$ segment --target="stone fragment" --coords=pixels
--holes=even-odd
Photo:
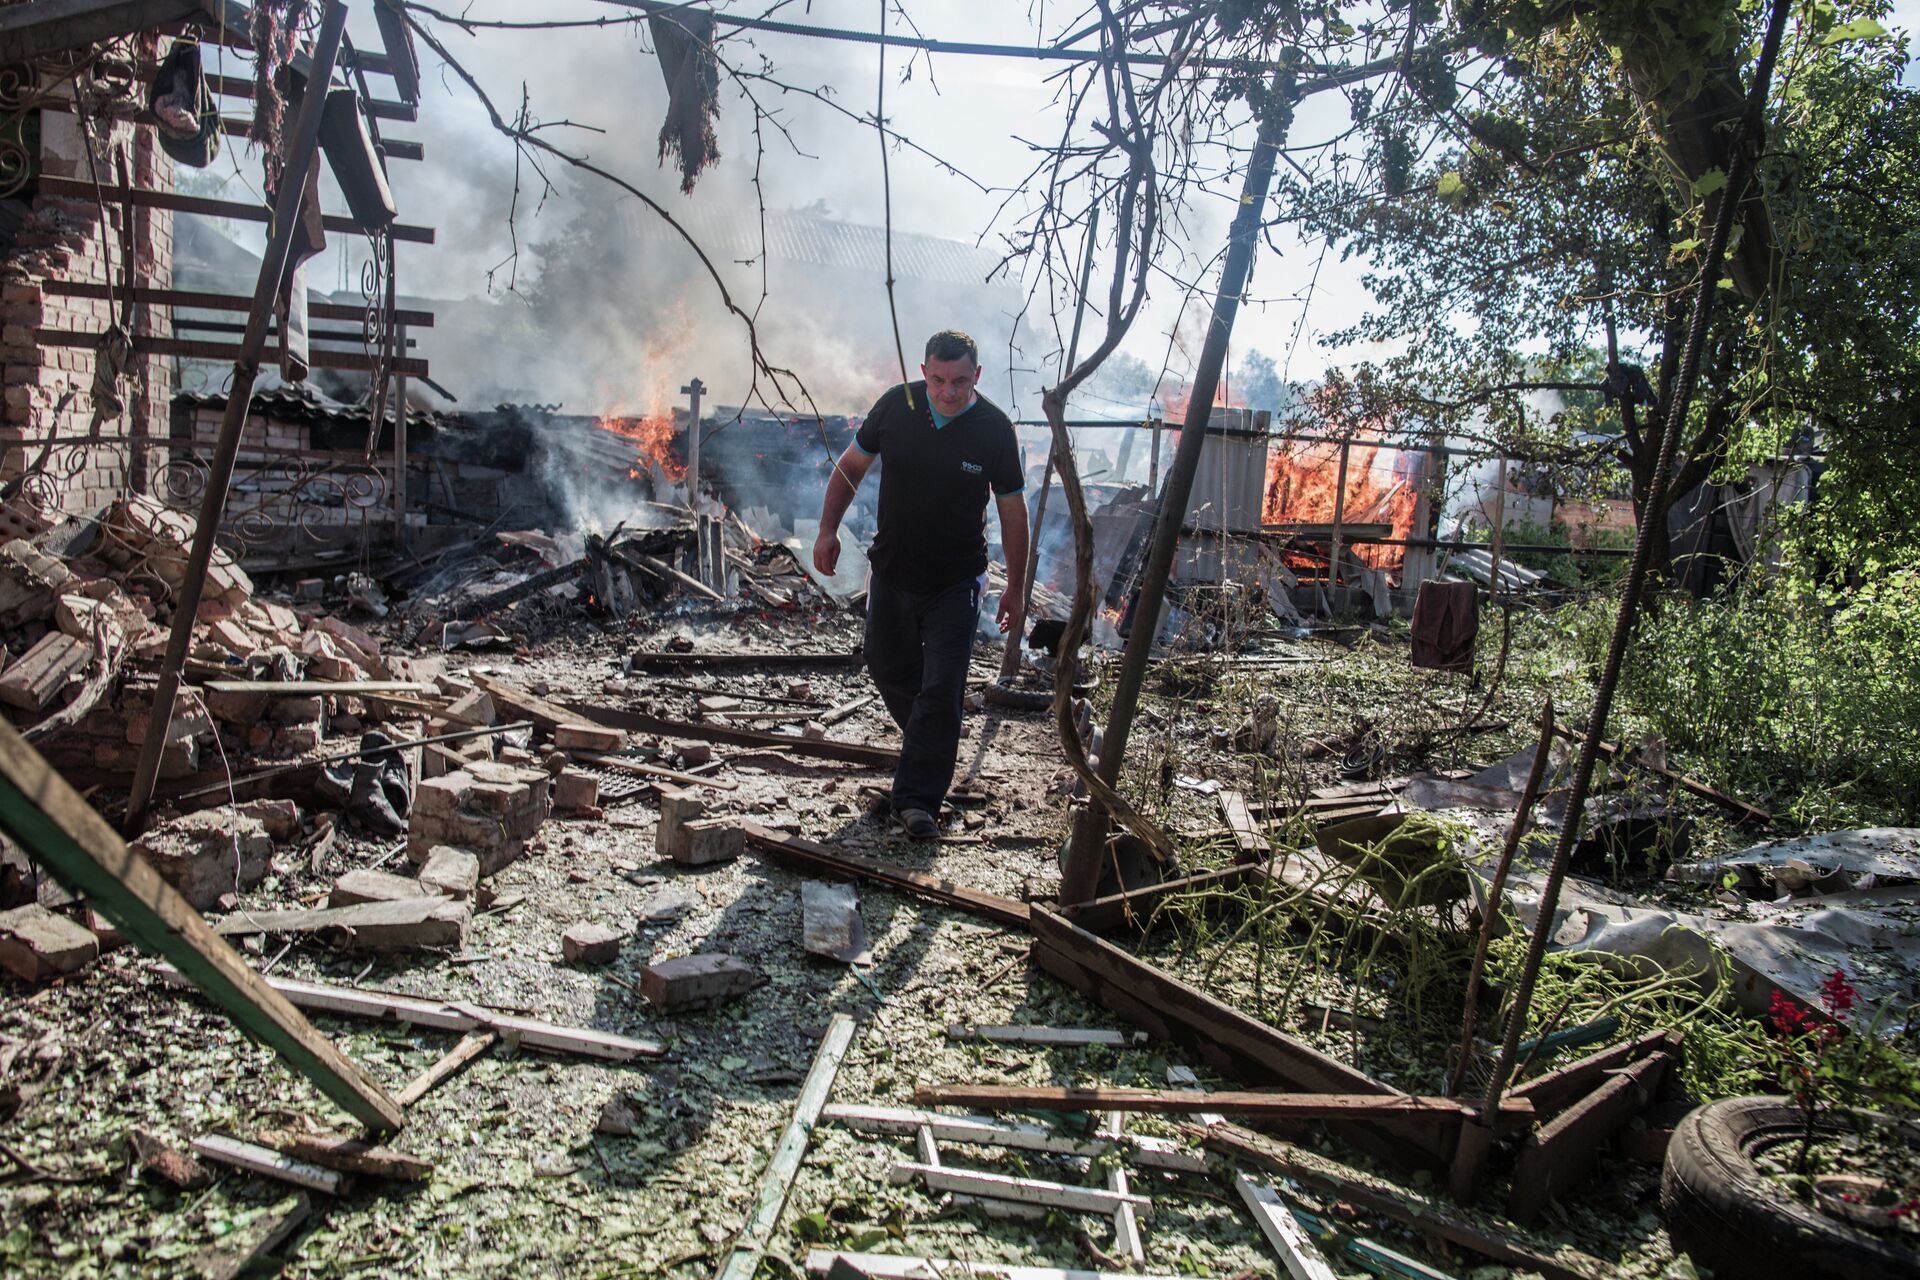
[[[624,745],[624,735],[620,730],[585,724],[561,724],[556,727],[554,734],[555,745],[563,750],[579,750],[603,752],[619,751]]]
[[[726,953],[701,953],[648,965],[641,973],[641,992],[654,1006],[664,1012],[678,1012],[710,1007],[743,994],[758,984],[759,975],[747,964]]]
[[[461,901],[472,899],[477,889],[480,873],[480,862],[476,855],[464,849],[445,845],[431,848],[419,874],[419,883],[431,892],[441,893]]]
[[[233,808],[236,813],[259,820],[270,836],[276,840],[284,840],[291,837],[298,831],[300,823],[300,811],[294,801],[285,799],[262,799],[243,802]]]
[[[135,1128],[129,1132],[129,1140],[143,1171],[160,1178],[182,1190],[200,1190],[211,1183],[211,1174],[191,1156],[170,1145],[157,1135],[145,1129]]]
[[[596,1132],[612,1136],[629,1136],[642,1126],[642,1118],[639,1110],[628,1094],[617,1094],[604,1105],[596,1122]]]
[[[744,832],[733,820],[725,818],[708,818],[680,824],[675,846],[669,854],[675,862],[687,866],[703,866],[727,861],[739,857],[744,851]]]
[[[471,918],[470,906],[439,895],[426,895],[395,901],[367,902],[349,906],[307,910],[235,912],[214,926],[222,935],[273,934],[319,934],[354,951],[381,951],[419,948],[461,950]]]
[[[664,924],[679,920],[694,910],[702,900],[693,892],[683,886],[670,885],[655,892],[638,908],[637,917],[644,924]]]
[[[328,897],[329,907],[343,907],[369,902],[387,902],[426,897],[429,892],[418,880],[373,869],[357,868],[344,873],[335,883]]]
[[[309,578],[296,581],[294,588],[294,599],[304,602],[317,602],[325,599],[326,585],[323,579]]]
[[[93,933],[75,922],[35,903],[0,912],[0,965],[29,982],[40,983],[62,975],[77,972],[98,957],[99,943]]]
[[[566,930],[562,938],[563,955],[568,964],[603,965],[616,960],[626,935],[606,926],[592,923],[578,923]]]
[[[744,703],[739,699],[723,695],[709,695],[699,699],[696,705],[701,714],[725,714],[741,709]]]
[[[131,848],[146,858],[197,910],[212,909],[222,895],[249,889],[266,877],[273,849],[273,841],[261,819],[219,808],[191,813],[161,824],[132,842]]]
[[[678,754],[689,768],[711,763],[714,758],[714,750],[712,744],[704,742],[682,743],[678,748]]]
[[[553,807],[558,813],[574,814],[597,810],[599,781],[591,775],[572,770],[564,770],[553,781]]]
[[[682,842],[681,830],[686,823],[703,817],[706,811],[705,802],[692,791],[664,786],[660,787],[660,820],[655,833],[655,845],[657,852],[669,857],[677,857],[676,852]]]

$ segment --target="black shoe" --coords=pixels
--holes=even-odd
[[[938,839],[939,827],[932,814],[922,809],[908,808],[899,810],[898,816],[909,838],[920,841]]]

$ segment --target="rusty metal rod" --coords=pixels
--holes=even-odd
[[[184,578],[175,599],[173,624],[153,703],[162,728],[172,714],[227,495],[274,304],[283,276],[310,170],[315,163],[322,109],[344,31],[347,10],[342,0],[326,0],[307,83],[287,144],[272,219],[274,233],[263,255],[246,329],[240,344]],[[126,811],[128,827],[138,822],[152,798],[168,734],[156,730],[144,739]]]
[[[1556,913],[1560,891],[1574,847],[1579,838],[1582,817],[1623,664],[1651,566],[1656,527],[1663,527],[1678,439],[1684,430],[1716,297],[1735,208],[1746,196],[1752,168],[1748,143],[1756,134],[1789,8],[1788,0],[1774,0],[1767,36],[1745,112],[1731,140],[1727,185],[1721,190],[1695,300],[1678,380],[1672,391],[1650,485],[1603,672],[1596,691],[1590,729],[1580,751],[1563,826],[1552,859],[1498,1059],[1482,1107],[1483,1123],[1491,1124],[1513,1066]]]
[[[1470,1058],[1476,1018],[1476,1005],[1485,961],[1504,888],[1515,856],[1525,833],[1530,813],[1538,796],[1552,747],[1555,721],[1552,697],[1549,693],[1542,713],[1541,732],[1525,786],[1501,855],[1489,885],[1481,929],[1467,979],[1465,991],[1465,1012],[1459,1059],[1446,1090],[1449,1096],[1458,1096]]]

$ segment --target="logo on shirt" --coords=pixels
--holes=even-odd
[[[966,461],[961,461],[960,466],[963,471],[970,474],[982,474],[984,469],[982,464]]]

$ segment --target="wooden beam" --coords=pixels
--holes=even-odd
[[[1048,908],[1036,905],[1031,910],[1035,962],[1042,968],[1155,1037],[1185,1044],[1216,1069],[1250,1084],[1276,1084],[1307,1092],[1398,1096],[1397,1092],[1350,1066],[1221,1001],[1080,928]],[[1335,1122],[1338,1131],[1375,1154],[1398,1163],[1438,1168],[1453,1151],[1455,1123],[1435,1121],[1397,1125],[1392,1133],[1359,1121]]]
[[[361,103],[372,118],[413,123],[418,120],[418,106],[412,103],[379,99],[362,99]],[[254,82],[248,78],[206,73],[202,76],[215,94],[253,101],[255,89]],[[344,64],[350,62],[343,52],[341,60]]]
[[[1116,1139],[1075,1137],[1041,1125],[974,1115],[956,1115],[917,1109],[834,1104],[824,1109],[823,1119],[860,1131],[911,1137],[924,1128],[940,1141],[1074,1156],[1095,1159],[1120,1149],[1135,1164],[1177,1172],[1206,1173],[1212,1167],[1204,1156],[1187,1151],[1169,1139],[1129,1134]]]
[[[500,1038],[494,1031],[469,1032],[460,1043],[410,1082],[395,1098],[402,1107],[411,1106],[440,1084],[458,1072],[469,1062],[485,1053]]]
[[[779,668],[825,666],[858,666],[862,659],[860,653],[728,652],[713,653],[649,651],[635,651],[628,656],[634,668],[695,668],[756,667]]]
[[[1336,1274],[1293,1215],[1291,1209],[1270,1186],[1255,1182],[1243,1173],[1235,1177],[1235,1187],[1260,1229],[1293,1280],[1337,1280]]]
[[[1338,1165],[1324,1157],[1232,1124],[1188,1129],[1210,1149],[1295,1180],[1370,1213],[1383,1216],[1514,1269],[1539,1273],[1546,1280],[1609,1280],[1618,1270],[1607,1262],[1571,1248],[1554,1249],[1520,1238],[1511,1225],[1500,1226],[1499,1220],[1456,1207],[1421,1192],[1393,1186]]]
[[[1105,1028],[1063,1028],[1043,1026],[954,1024],[947,1028],[947,1037],[957,1040],[980,1040],[1001,1043],[1073,1047],[1098,1046],[1113,1048],[1129,1048],[1147,1044],[1148,1038],[1144,1032],[1126,1032]]]
[[[617,727],[600,720],[594,712],[572,707],[562,707],[536,695],[520,686],[482,672],[470,672],[469,676],[479,688],[488,693],[498,707],[510,712],[518,718],[530,721],[542,732],[551,736],[560,725],[578,723],[608,727]]]
[[[264,980],[290,1003],[313,1011],[460,1032],[487,1029],[525,1048],[619,1062],[662,1056],[668,1051],[660,1044],[592,1029],[570,1027],[486,1009],[463,1002],[447,1002],[271,976]],[[180,981],[179,973],[162,968],[162,980]]]
[[[1516,1161],[1508,1207],[1509,1216],[1524,1226],[1534,1221],[1549,1202],[1577,1184],[1589,1173],[1604,1144],[1656,1096],[1673,1061],[1666,1053],[1656,1053],[1619,1069],[1588,1097],[1568,1108],[1524,1142]]]
[[[718,1280],[751,1280],[764,1256],[819,1117],[828,1100],[841,1063],[850,1047],[856,1025],[850,1015],[834,1014],[801,1089],[793,1117],[777,1145],[765,1173],[754,1206],[726,1261],[717,1273]]]
[[[262,205],[152,189],[108,187],[108,200],[143,207],[265,223],[271,220],[272,210]],[[90,182],[45,174],[37,179],[38,191],[45,196],[95,203],[97,196]],[[396,224],[391,229],[396,240],[424,244],[435,244],[435,230],[430,227]],[[323,219],[327,231],[347,232],[364,236],[377,229],[365,227],[349,216],[328,214]]]
[[[1106,1111],[1176,1114],[1211,1112],[1242,1115],[1267,1120],[1377,1119],[1386,1122],[1407,1118],[1459,1120],[1478,1109],[1459,1099],[1398,1094],[1335,1094],[1234,1091],[1205,1092],[1103,1087],[1016,1086],[956,1084],[917,1086],[914,1101],[927,1105],[976,1107],[992,1111]],[[1531,1103],[1509,1098],[1501,1102],[1500,1115],[1512,1125],[1531,1124],[1535,1114]]]
[[[1236,846],[1235,862],[1242,865],[1265,863],[1271,854],[1271,846],[1251,813],[1245,796],[1237,790],[1221,790],[1217,796],[1219,809]]]
[[[873,1280],[929,1280],[930,1276],[944,1280],[1112,1280],[1112,1273],[1096,1271],[933,1258],[838,1251],[817,1248],[809,1251],[804,1264],[809,1275],[831,1276],[837,1263],[845,1263],[856,1275]],[[1181,1280],[1176,1275],[1162,1274],[1133,1276],[1130,1280]]]
[[[1098,933],[1114,931],[1130,921],[1143,928],[1159,902],[1166,898],[1184,893],[1235,889],[1248,880],[1249,867],[1235,865],[1100,898],[1066,908],[1061,913],[1077,926]]]
[[[309,1190],[334,1195],[340,1194],[346,1182],[346,1175],[287,1156],[269,1148],[220,1135],[207,1135],[193,1139],[191,1147],[196,1154],[247,1172],[281,1181]]]
[[[204,682],[201,687],[208,692],[224,694],[260,694],[282,697],[304,696],[316,694],[335,695],[394,694],[415,693],[438,694],[440,687],[430,682],[387,680],[334,681],[316,680],[269,681],[233,680],[213,680]]]
[[[244,348],[239,344],[138,334],[133,337],[133,347],[139,353],[222,361],[237,359]],[[313,347],[308,362],[310,367],[365,372],[374,371],[375,359],[364,352]],[[100,344],[101,334],[43,327],[33,330],[33,340],[39,346],[94,349]],[[430,365],[425,359],[396,358],[387,363],[389,372],[417,377],[430,376]],[[282,347],[274,343],[262,345],[261,357],[278,361]]]
[[[1603,1083],[1609,1074],[1639,1059],[1658,1053],[1665,1053],[1677,1061],[1682,1053],[1683,1035],[1677,1028],[1653,1032],[1600,1050],[1538,1077],[1508,1091],[1508,1096],[1524,1098],[1533,1103],[1541,1117],[1552,1117],[1590,1094]]]
[[[1123,1195],[1108,1190],[915,1162],[896,1162],[889,1171],[890,1180],[897,1184],[919,1179],[932,1191],[1108,1216],[1124,1204],[1143,1217],[1151,1215],[1152,1205],[1150,1198],[1131,1193]]]
[[[269,1130],[256,1135],[258,1143],[288,1156],[343,1173],[367,1175],[401,1181],[424,1181],[432,1177],[434,1166],[430,1161],[380,1145],[336,1134],[320,1134],[288,1128]]]
[[[595,722],[624,730],[788,752],[892,771],[898,765],[899,754],[896,750],[866,744],[778,735],[743,729],[675,720],[580,702],[568,702],[563,704],[576,714],[571,718],[589,717]]]
[[[606,768],[641,776],[656,778],[682,786],[707,788],[727,792],[737,790],[737,783],[682,772],[606,753],[574,750],[569,754],[597,768]]]
[[[271,989],[146,860],[133,853],[106,823],[11,727],[0,723],[0,828],[73,892],[111,919],[121,932],[145,950],[170,960],[187,980],[220,1006],[248,1036],[272,1049],[349,1114],[375,1131],[398,1130],[405,1114],[381,1086],[321,1035],[285,998]]]
[[[1027,928],[1030,916],[1028,904],[975,890],[929,874],[906,869],[892,862],[834,851],[802,838],[772,831],[752,823],[744,823],[743,830],[748,843],[780,860],[809,871],[841,878],[870,879],[908,893],[932,899],[1010,927]]]
[[[1630,760],[1627,767],[1643,769],[1662,777],[1692,794],[1722,807],[1738,815],[1742,820],[1770,826],[1773,817],[1768,810],[1731,796],[1691,777],[1650,761]],[[1588,738],[1585,734],[1557,723],[1553,728],[1556,735],[1576,744],[1585,744]],[[1596,744],[1597,751],[1610,761],[1617,760],[1625,751],[1620,745],[1602,740]]]
[[[43,55],[81,48],[92,43],[147,30],[165,24],[210,14],[202,0],[34,0],[0,9],[0,63],[26,62]]]
[[[179,307],[188,311],[244,311],[253,305],[253,299],[235,294],[206,294],[200,290],[162,290],[149,284],[136,284],[132,290],[132,300],[153,307]],[[41,280],[40,292],[57,297],[85,297],[94,301],[120,301],[128,291],[115,284],[95,284],[89,280]],[[306,314],[318,320],[359,320],[367,315],[366,307],[349,307],[324,301],[308,301]],[[432,328],[435,319],[433,311],[396,311],[393,318],[411,328]]]

